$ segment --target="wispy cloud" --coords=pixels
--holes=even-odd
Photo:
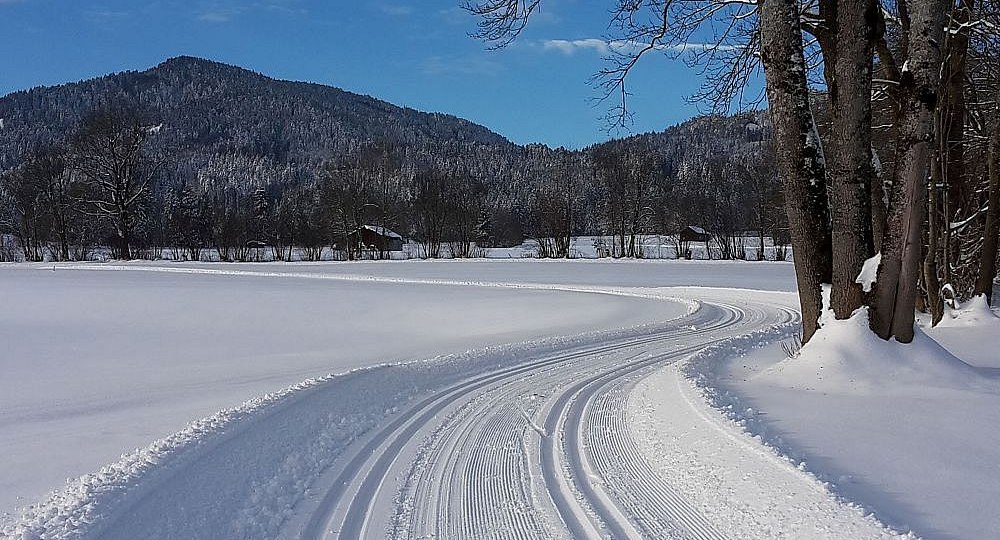
[[[216,2],[206,3],[198,10],[194,10],[194,16],[198,21],[221,24],[230,22],[251,11],[265,11],[292,16],[304,14],[308,11],[299,6],[299,2],[295,0],[265,0],[254,2]]]
[[[83,17],[87,20],[93,23],[103,25],[111,25],[131,17],[132,13],[128,11],[120,10],[94,9],[83,12]],[[4,0],[0,0],[1,4]]]
[[[441,75],[452,74],[486,76],[496,75],[504,69],[501,64],[488,58],[480,57],[448,57],[435,55],[424,59],[419,66],[420,71],[426,75]]]
[[[215,23],[224,23],[229,22],[239,14],[239,10],[211,10],[200,13],[197,17],[199,21]]]
[[[545,40],[542,44],[543,49],[548,50],[556,50],[565,54],[570,55],[582,50],[590,50],[595,51],[601,54],[607,54],[611,49],[609,43],[604,40],[595,38],[587,38],[585,39],[570,40],[556,39]]]
[[[603,55],[611,53],[630,53],[649,46],[649,44],[635,41],[613,40],[607,40],[596,38],[586,38],[573,40],[555,39],[544,40],[541,45],[543,50],[557,51],[567,55],[572,55],[579,51],[591,51]],[[711,50],[726,51],[736,50],[740,47],[728,45],[723,45],[711,43],[681,43],[668,45],[656,45],[652,47],[659,51],[680,53],[689,52],[698,52]]]
[[[457,6],[454,6],[449,8],[439,10],[438,15],[442,20],[448,24],[456,25],[469,23],[471,19],[469,12],[462,8]]]
[[[380,3],[378,6],[383,13],[387,15],[399,17],[411,15],[414,11],[413,7],[405,4],[385,3]]]

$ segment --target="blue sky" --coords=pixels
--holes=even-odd
[[[491,51],[467,35],[475,30],[475,19],[459,8],[460,0],[241,0],[0,0],[0,95],[35,86],[75,81],[125,69],[147,69],[172,56],[193,55],[246,67],[276,78],[328,84],[422,110],[450,113],[484,125],[518,143],[540,142],[553,146],[581,147],[610,138],[602,119],[609,105],[593,103],[599,93],[588,84],[588,78],[602,67],[602,52],[590,39],[603,37],[609,20],[610,0],[543,0],[542,9],[515,44],[502,51]],[[633,132],[657,131],[695,115],[699,108],[684,101],[700,86],[698,72],[660,53],[643,59],[631,77]]]

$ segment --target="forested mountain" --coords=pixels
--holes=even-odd
[[[0,170],[8,173],[0,189],[0,225],[20,239],[27,258],[38,258],[53,233],[67,244],[123,242],[139,248],[182,244],[194,249],[261,240],[273,245],[333,245],[363,223],[388,227],[426,243],[428,256],[437,255],[441,244],[458,242],[448,253],[469,253],[471,244],[513,244],[527,237],[550,238],[546,255],[565,256],[571,235],[602,233],[618,238],[608,254],[619,256],[642,256],[636,235],[674,231],[686,225],[704,226],[725,236],[748,230],[769,231],[780,227],[767,149],[770,130],[764,113],[697,118],[664,131],[615,140],[578,151],[516,145],[484,127],[447,114],[421,112],[327,86],[275,80],[241,68],[190,57],[178,57],[145,71],[120,73],[86,81],[16,92],[0,99]],[[149,174],[120,187],[142,194],[114,211],[113,180],[99,178],[101,163],[117,153],[99,150],[101,137],[133,145],[120,151]],[[73,231],[69,217],[98,213],[108,214],[101,231]],[[32,218],[32,208],[50,208]]]
[[[366,141],[378,141],[407,149],[411,154],[480,155],[484,147],[510,152],[514,146],[499,135],[471,122],[446,114],[426,113],[323,85],[275,80],[249,70],[197,58],[179,56],[146,71],[119,73],[81,82],[16,92],[0,99],[0,114],[5,128],[0,132],[0,167],[6,168],[20,160],[33,144],[57,140],[73,130],[87,112],[103,104],[122,102],[134,104],[154,122],[164,127],[154,144],[175,153],[174,161],[187,161],[195,170],[222,156],[231,156],[245,165],[249,162],[269,172],[289,166],[305,172],[314,169],[324,160],[349,153]]]

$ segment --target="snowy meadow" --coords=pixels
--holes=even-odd
[[[552,338],[591,335],[663,323],[691,313],[690,300],[796,308],[792,265],[775,262],[551,260],[497,260],[226,264],[214,263],[168,263],[7,265],[0,268],[0,295],[4,300],[0,332],[5,344],[0,383],[0,444],[6,451],[0,469],[0,502],[5,534],[16,534],[22,510],[72,478],[94,472],[126,453],[178,432],[192,421],[310,379],[376,365],[406,363],[519,343],[528,350]],[[919,336],[914,358],[900,358],[900,347],[871,339],[857,321],[831,322],[830,339],[816,339],[791,359],[781,344],[790,344],[795,325],[784,324],[727,341],[635,380],[626,409],[644,456],[707,515],[725,516],[739,506],[742,518],[716,527],[730,535],[802,537],[823,523],[824,537],[891,536],[901,531],[928,538],[984,538],[997,528],[1000,443],[992,429],[1000,406],[1000,383],[995,346],[1000,320],[983,305],[951,312],[944,324]],[[697,440],[689,437],[700,426],[715,427]],[[802,492],[790,506],[782,494],[789,490]],[[759,471],[752,481],[741,472],[747,466]],[[395,383],[383,389],[388,397],[400,391]],[[921,369],[901,367],[902,361],[917,362]],[[740,507],[747,496],[760,504]]]

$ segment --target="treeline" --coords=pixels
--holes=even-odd
[[[193,168],[182,153],[168,151],[156,139],[169,136],[170,128],[134,105],[116,104],[94,108],[65,139],[34,148],[0,178],[0,233],[17,240],[6,244],[6,259],[21,258],[31,261],[87,259],[99,245],[110,247],[112,256],[121,259],[140,257],[198,260],[210,249],[222,262],[258,259],[263,248],[272,260],[318,259],[332,252],[336,258],[389,257],[385,250],[371,250],[349,240],[352,233],[367,225],[398,231],[414,241],[422,258],[482,256],[484,247],[510,247],[534,238],[540,257],[571,257],[571,238],[584,234],[608,237],[599,254],[614,257],[644,257],[642,235],[676,233],[690,224],[712,232],[721,258],[764,258],[765,236],[777,245],[788,244],[777,181],[768,153],[767,128],[762,115],[696,119],[677,136],[639,136],[574,151],[530,145],[520,160],[507,160],[502,176],[465,155],[415,155],[409,147],[370,142],[322,162],[313,172],[256,176],[257,182],[235,182],[225,171],[236,162],[252,167],[252,162],[239,156],[216,156],[200,169]],[[758,236],[756,253],[747,254],[746,237]],[[673,253],[691,255],[678,244]]]

